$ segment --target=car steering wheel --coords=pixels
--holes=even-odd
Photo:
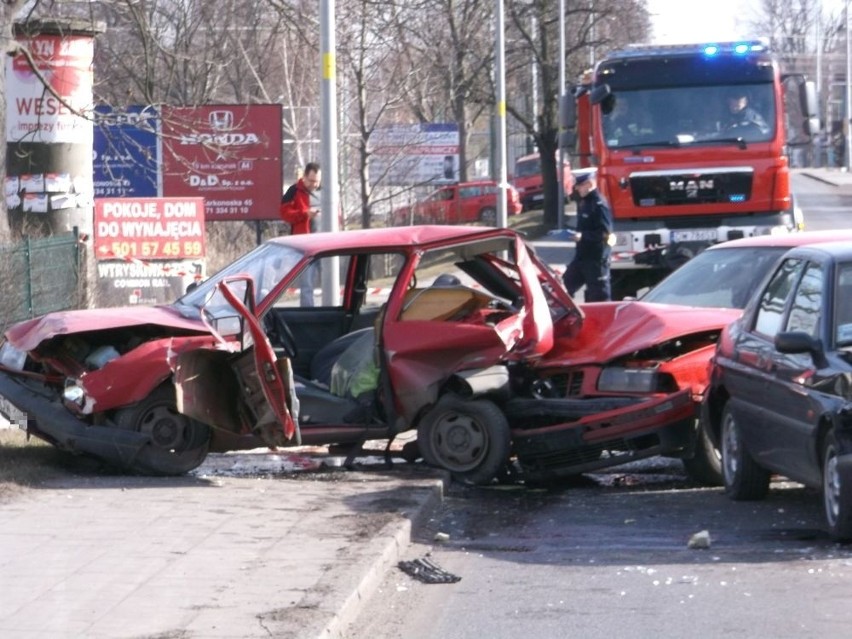
[[[274,312],[274,310],[267,313],[264,320],[270,340],[273,344],[281,347],[288,358],[295,359],[298,353],[296,340],[289,326],[280,314]]]

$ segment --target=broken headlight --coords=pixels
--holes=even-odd
[[[0,347],[0,364],[11,370],[21,371],[23,370],[27,355],[26,352],[20,350],[11,345],[7,340]]]

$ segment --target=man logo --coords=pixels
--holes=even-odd
[[[714,190],[714,179],[700,179],[698,180],[673,180],[669,182],[669,190],[673,192],[684,191],[687,198],[697,198],[700,190]]]
[[[218,110],[209,112],[208,120],[210,127],[215,131],[227,131],[233,129],[234,125],[234,119],[232,111]]]

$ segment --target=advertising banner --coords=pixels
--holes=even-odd
[[[132,106],[119,110],[106,106],[99,106],[95,108],[96,120],[94,131],[93,169],[94,175],[94,194],[96,198],[115,197],[158,197],[158,163],[157,140],[159,121],[158,112],[152,107]]]
[[[204,197],[207,220],[277,220],[282,188],[281,154],[282,142],[281,105],[218,105],[195,107],[162,107],[163,195],[167,197]]]
[[[96,260],[134,259],[149,260],[167,260],[200,259],[205,256],[205,207],[203,198],[105,198],[95,200],[94,247]]]
[[[377,128],[371,137],[371,155],[369,167],[371,183],[392,186],[408,186],[455,183],[459,178],[459,136],[458,125],[454,123],[422,123],[424,124],[399,125]]]
[[[20,40],[22,47],[26,47],[35,65],[33,69],[27,56],[22,53],[6,58],[7,71],[6,96],[7,105],[6,124],[7,143],[21,142],[38,143],[72,143],[91,142],[92,128],[86,116],[92,111],[92,99],[94,42],[91,36],[41,34]],[[52,91],[45,87],[46,82]]]

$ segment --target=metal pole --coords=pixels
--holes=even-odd
[[[559,103],[558,107],[559,111],[558,135],[557,139],[558,147],[558,155],[556,172],[557,180],[557,229],[561,230],[564,226],[565,208],[565,200],[563,175],[565,158],[565,151],[563,147],[562,133],[563,133],[562,125],[564,117],[563,111],[564,107],[564,98],[566,87],[565,57],[566,53],[565,30],[565,0],[559,0]]]
[[[505,24],[503,0],[496,0],[496,35],[495,39],[496,79],[496,114],[497,152],[495,156],[497,165],[495,174],[498,184],[497,228],[504,228],[508,226],[507,205],[507,197],[508,183],[507,179],[506,122],[505,54],[504,38]]]
[[[320,228],[324,231],[330,232],[339,231],[338,213],[339,209],[337,129],[335,17],[334,0],[320,0],[321,77],[321,164],[322,168],[321,211]],[[323,305],[338,305],[340,298],[339,275],[338,268],[330,264],[328,269],[323,267],[321,277],[322,281]]]
[[[846,54],[846,73],[845,86],[846,90],[845,105],[845,119],[844,123],[845,133],[845,164],[847,171],[852,167],[852,126],[850,126],[850,120],[852,120],[852,84],[850,84],[850,76],[852,76],[852,47],[849,29],[850,25],[849,18],[849,0],[845,1],[845,32]]]

